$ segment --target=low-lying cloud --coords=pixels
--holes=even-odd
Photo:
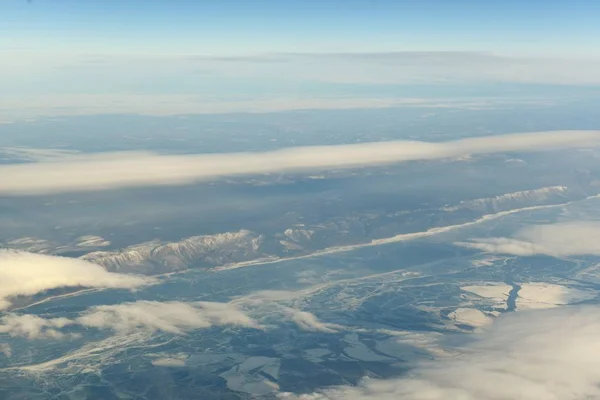
[[[258,324],[234,305],[226,303],[202,302],[194,302],[190,303],[173,301],[169,302],[147,301],[138,301],[114,305],[104,305],[93,307],[76,318],[44,318],[34,315],[26,314],[22,315],[11,313],[0,318],[0,333],[5,333],[15,337],[23,337],[31,340],[42,339],[62,339],[66,337],[77,337],[76,333],[64,332],[64,328],[74,326],[104,330],[109,330],[119,335],[124,335],[138,332],[153,333],[160,331],[173,334],[182,335],[192,330],[209,328],[215,326],[227,325],[254,328],[261,328]]]
[[[182,334],[188,331],[210,327],[216,325],[233,325],[254,328],[259,328],[258,324],[235,306],[227,303],[201,302],[188,303],[175,301],[171,302],[139,301],[134,303],[127,303],[115,305],[105,305],[96,307],[77,319],[77,323],[89,327],[112,330],[118,333],[127,333],[140,330],[153,332],[160,331],[176,334]]]
[[[3,344],[0,344],[0,354],[4,355],[4,357],[8,358],[12,357],[12,348],[7,344]]]
[[[565,96],[565,91],[585,96],[590,91],[584,86],[600,84],[600,60],[594,56],[522,56],[481,52],[443,51],[357,52],[353,45],[352,52],[286,53],[255,53],[220,55],[145,55],[139,54],[117,55],[88,54],[82,55],[24,51],[4,51],[0,71],[3,87],[0,97],[0,123],[44,116],[123,114],[169,115],[244,112],[271,112],[284,110],[401,107],[414,105],[428,107],[497,107],[508,101],[512,107],[530,103],[552,103]],[[409,93],[395,97],[388,95],[390,85],[418,85],[406,88]],[[510,82],[519,84],[570,85],[554,89],[544,88],[504,86]],[[445,99],[448,83],[456,88],[455,99]],[[478,86],[486,95],[473,98],[472,86]]]
[[[310,332],[335,333],[342,327],[338,325],[329,323],[322,322],[312,313],[288,307],[281,306],[280,308],[283,317],[289,319],[297,325],[302,330]]]
[[[77,191],[84,191],[158,185],[178,185],[217,179],[222,177],[260,174],[363,167],[396,163],[414,160],[429,160],[459,157],[467,155],[521,151],[539,151],[588,147],[600,144],[600,131],[553,131],[470,138],[437,143],[413,141],[380,142],[346,145],[302,147],[257,153],[237,153],[190,155],[161,155],[152,153],[128,152],[69,156],[45,162],[5,165],[0,165],[0,195],[31,195]]]
[[[118,335],[125,335],[141,332],[149,334],[160,332],[182,335],[197,329],[205,329],[215,326],[234,326],[265,330],[274,320],[291,322],[297,325],[299,329],[310,332],[335,333],[345,328],[341,326],[320,321],[313,313],[280,304],[271,295],[278,292],[268,292],[264,297],[260,292],[248,298],[243,298],[227,303],[212,302],[150,301],[143,300],[112,305],[99,305],[90,308],[75,317],[46,318],[30,314],[7,313],[0,318],[0,332],[15,337],[23,337],[31,340],[48,339],[60,339],[80,336],[70,328],[81,327],[110,331]]]
[[[108,272],[100,266],[83,260],[63,257],[45,255],[9,250],[0,250],[0,311],[11,306],[11,298],[18,296],[31,296],[52,289],[67,287],[107,288],[119,288],[132,289],[155,282],[152,278],[135,276]]]
[[[475,334],[475,341],[460,349],[461,355],[421,364],[408,377],[388,380],[365,380],[357,387],[342,387],[317,393],[298,395],[283,393],[279,398],[286,399],[321,400],[325,399],[336,400],[340,399],[355,400],[371,399],[438,400],[454,399],[467,400],[507,400],[511,399],[530,400],[575,400],[600,398],[600,309],[596,307],[566,307],[561,309],[514,313],[500,317],[480,334]]]
[[[531,98],[439,99],[412,97],[364,97],[332,96],[322,97],[310,95],[299,96],[295,95],[277,96],[269,95],[247,98],[216,98],[212,96],[200,97],[196,94],[141,94],[121,93],[109,94],[105,93],[85,94],[44,94],[33,97],[29,95],[17,95],[4,98],[0,92],[0,124],[46,117],[109,114],[134,114],[160,116],[244,113],[262,113],[301,110],[334,110],[395,108],[456,109],[470,110],[493,109],[520,106],[526,107],[555,104],[557,100],[549,99]],[[20,157],[26,159],[43,156],[18,152],[11,157]],[[13,152],[7,149],[8,157]]]
[[[261,316],[261,320],[267,321],[271,321],[275,319],[279,322],[286,321],[294,323],[299,329],[309,332],[334,333],[344,329],[344,327],[340,325],[323,322],[313,313],[286,305],[303,296],[301,292],[272,290],[254,292],[249,295],[236,298],[229,304],[244,306],[252,309],[254,313]]]
[[[14,337],[24,337],[30,339],[61,339],[66,335],[59,330],[75,322],[67,318],[56,318],[48,319],[33,315],[25,315],[9,314],[0,318],[0,333],[6,333]]]
[[[490,253],[497,253],[521,256],[548,255],[558,257],[563,257],[579,255],[600,255],[600,222],[575,221],[531,226],[520,230],[513,237],[477,238],[467,242],[456,242],[459,246],[476,249]]]

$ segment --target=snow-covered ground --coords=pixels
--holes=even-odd
[[[90,235],[82,236],[77,239],[77,247],[105,247],[111,245],[110,241],[107,240],[102,237],[98,236]]]
[[[489,282],[483,285],[478,285],[464,286],[460,289],[491,301],[495,307],[505,307],[509,294],[512,289],[512,286],[502,283]]]
[[[477,309],[471,308],[459,308],[454,311],[448,315],[449,318],[457,322],[457,323],[469,325],[474,327],[478,327],[486,325],[493,322],[493,318],[485,313]]]
[[[374,362],[379,361],[388,361],[392,360],[388,357],[375,353],[364,344],[360,340],[358,334],[354,333],[351,333],[344,336],[344,341],[349,345],[344,348],[344,353],[349,357],[357,360]]]
[[[261,396],[278,390],[279,386],[275,381],[279,378],[280,359],[260,356],[250,357],[240,364],[219,375],[227,381],[227,385],[231,390],[248,393],[255,396]],[[273,380],[267,379],[263,374],[271,376]]]
[[[552,308],[562,305],[572,304],[591,299],[596,297],[594,292],[558,285],[545,283],[522,283],[516,302],[517,310]]]

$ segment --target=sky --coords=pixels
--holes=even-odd
[[[205,1],[189,0],[32,0],[7,0],[2,2],[0,17],[2,48],[30,49],[45,51],[167,54],[172,53],[195,54],[234,54],[260,52],[355,52],[421,50],[454,50],[586,53],[599,51],[596,45],[600,37],[600,29],[597,24],[600,5],[594,0],[532,0],[528,1],[430,0],[412,1],[368,0],[261,0],[257,1],[233,0]]]
[[[600,3],[592,0],[531,0],[527,1],[433,0],[410,1],[372,0],[262,0],[258,1],[234,0],[205,1],[189,0],[3,0],[0,7],[0,122],[11,115],[36,116],[66,113],[99,113],[125,111],[155,114],[162,104],[167,104],[168,114],[240,111],[255,111],[254,101],[274,101],[288,109],[307,107],[306,98],[320,98],[311,107],[320,108],[326,96],[332,108],[339,107],[341,94],[367,106],[380,106],[379,88],[388,85],[433,85],[446,84],[473,85],[507,83],[542,85],[600,85],[600,28],[596,22],[600,12]],[[372,85],[369,97],[356,85]],[[275,110],[272,105],[258,107],[259,111]]]

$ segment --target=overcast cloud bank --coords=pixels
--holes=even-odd
[[[600,397],[600,310],[596,307],[566,307],[560,309],[513,313],[499,317],[493,324],[474,336],[475,340],[461,350],[462,355],[424,363],[417,367],[409,377],[389,380],[366,380],[358,387],[342,387],[317,393],[298,395],[286,393],[280,394],[280,398],[310,400],[337,399],[360,400],[365,399],[445,400],[449,399],[472,400],[570,400],[593,399]]]
[[[66,156],[46,162],[0,165],[0,195],[33,195],[77,191],[84,191],[158,185],[178,185],[233,176],[363,167],[396,163],[415,160],[431,160],[458,157],[475,154],[486,154],[519,151],[531,152],[597,146],[600,142],[600,131],[551,131],[470,138],[438,143],[411,141],[382,142],[329,146],[298,147],[259,153],[235,153],[188,155],[162,155],[151,153],[129,152]]]

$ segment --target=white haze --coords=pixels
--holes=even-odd
[[[83,260],[70,258],[37,254],[25,252],[8,250],[0,250],[0,310],[10,307],[12,297],[23,295],[28,296],[52,289],[67,287],[112,288],[118,288],[133,289],[145,285],[153,283],[153,279],[149,278],[108,272],[100,266]]]
[[[151,153],[133,152],[110,153],[95,155],[75,155],[44,162],[4,165],[0,165],[0,195],[28,195],[160,185],[178,185],[217,179],[222,177],[260,174],[363,167],[389,164],[414,160],[428,160],[461,157],[465,155],[522,151],[529,152],[597,146],[600,142],[600,131],[552,131],[471,138],[436,143],[413,141],[380,142],[345,145],[289,148],[270,152],[185,155],[162,155]]]
[[[482,238],[477,238],[467,242],[458,242],[457,245],[480,250],[485,252],[507,254],[522,256],[547,255],[559,257],[579,255],[600,255],[600,222],[584,221],[573,221],[531,226],[520,230],[511,238],[502,237]]]
[[[281,399],[323,400],[372,400],[448,400],[579,400],[600,398],[600,309],[596,307],[566,307],[562,309],[513,313],[498,318],[495,323],[476,336],[474,342],[461,349],[461,355],[420,364],[408,377],[386,380],[365,380],[357,387],[341,387],[307,395],[279,394]]]

